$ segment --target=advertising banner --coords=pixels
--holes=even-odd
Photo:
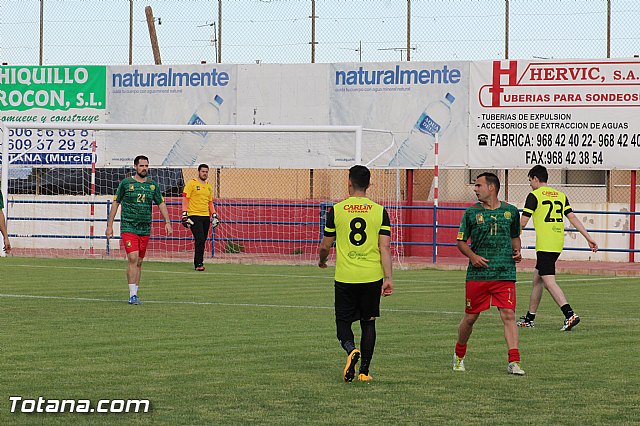
[[[377,64],[275,64],[114,67],[108,67],[109,123],[183,124],[296,125],[356,125],[390,131],[386,136],[363,135],[363,162],[377,158],[372,165],[379,167],[433,167],[435,134],[440,138],[440,151],[442,162],[464,168],[467,162],[468,62],[447,63]],[[100,153],[105,165],[129,165],[135,156],[144,151],[152,163],[173,166],[193,165],[204,162],[213,167],[234,167],[309,168],[348,167],[355,162],[355,135],[328,133],[263,134],[247,133],[208,133],[195,131],[178,133],[108,132],[105,151]],[[375,158],[395,140],[396,144],[383,157]]]
[[[235,65],[201,64],[189,65],[108,66],[107,89],[109,105],[108,123],[117,124],[127,123],[136,124],[189,124],[195,127],[199,125],[235,124],[237,78]],[[105,143],[99,146],[100,166],[119,165],[130,166],[137,155],[148,155],[151,164],[169,166],[176,165],[187,166],[208,160],[214,155],[218,162],[211,161],[212,165],[229,165],[222,158],[226,152],[225,145],[216,134],[209,134],[195,130],[191,132],[123,132],[113,131],[105,132]]]
[[[378,167],[423,168],[433,168],[435,158],[434,151],[435,136],[439,136],[439,164],[454,167],[467,167],[469,62],[411,62],[407,63],[370,63],[332,64],[330,78],[330,124],[360,124],[367,128],[384,129],[393,131],[397,145],[374,163]],[[372,155],[379,151],[381,147],[373,148],[365,145],[362,152],[368,152]]]
[[[640,113],[640,64],[638,60],[621,61],[609,60],[587,61],[509,61],[471,62],[469,161],[469,168],[528,168],[537,164],[555,168],[576,169],[637,169],[640,151],[640,122],[637,118]]]
[[[35,126],[30,129],[9,129],[9,154],[15,164],[36,165],[84,165],[91,164],[91,134],[87,131],[61,130],[37,130],[38,123],[66,124],[96,124],[104,122],[106,107],[106,68],[102,66],[1,66],[0,71],[0,121],[10,123],[21,123]]]
[[[288,134],[209,133],[196,130],[202,124],[275,125],[360,125],[366,128],[387,130],[387,134],[363,133],[362,162],[378,168],[433,168],[435,161],[434,139],[439,138],[439,166],[445,168],[529,168],[535,164],[568,169],[635,169],[640,148],[640,121],[634,119],[640,111],[640,60],[504,61],[311,64],[260,64],[232,65],[218,64],[119,66],[0,66],[0,121],[33,124],[35,129],[10,129],[9,152],[15,163],[29,165],[90,165],[93,131],[37,130],[36,123],[93,124],[193,124],[193,132],[96,132],[98,166],[130,165],[135,155],[146,154],[154,165],[181,167],[205,162],[214,167],[314,168],[347,167],[355,161],[355,137],[351,134],[312,134],[303,132]]]

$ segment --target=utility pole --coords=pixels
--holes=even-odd
[[[607,58],[611,58],[611,0],[607,0]]]
[[[133,0],[130,0],[130,7],[129,28],[129,65],[132,65],[133,61],[133,51],[132,53],[133,45]]]
[[[44,0],[40,0],[40,26],[39,31],[40,29],[39,52],[39,65],[42,66],[43,64],[43,22],[44,4]]]
[[[313,0],[311,2],[312,8],[312,12],[310,17],[311,19],[311,53],[311,63],[315,63],[315,48],[316,44],[315,31],[315,21],[316,17],[315,10],[316,2],[317,1]]]
[[[154,61],[156,65],[161,65],[161,60],[157,37],[154,18],[151,6],[146,6],[145,11],[149,32],[151,45],[154,57]]]
[[[505,59],[509,59],[509,4],[509,0],[505,0]]]
[[[401,63],[404,59],[404,53],[406,50],[407,54],[407,60],[409,60],[409,55],[410,51],[415,50],[416,50],[416,47],[410,47],[406,48],[402,47],[395,47],[393,48],[381,48],[377,50],[382,51],[394,51],[398,52],[398,50],[401,54]]]
[[[214,22],[210,22],[212,23],[207,22],[206,24],[197,26],[198,28],[209,27],[213,27],[210,38],[209,40],[194,40],[197,41],[209,41],[210,44],[214,47],[215,57],[215,63],[219,63],[218,56],[218,44],[216,36],[217,33],[216,28],[216,23]]]
[[[217,49],[217,63],[221,63],[222,61],[221,51],[222,49],[222,0],[218,0],[218,26]]]
[[[406,49],[407,53],[407,61],[410,61],[411,43],[411,0],[407,0],[407,45]]]
[[[354,49],[350,48],[340,48],[338,49],[354,51],[359,53],[359,61],[362,62],[362,41],[360,41],[359,44],[359,48]]]

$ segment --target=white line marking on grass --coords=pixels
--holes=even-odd
[[[217,306],[232,307],[270,308],[324,310],[334,310],[333,306],[288,305],[266,304],[211,302],[181,301],[162,301],[144,300],[142,304],[191,305]],[[120,299],[111,299],[89,298],[54,296],[32,295],[6,294],[0,294],[0,297],[49,300],[83,301],[104,302],[125,304],[127,302]],[[442,314],[450,315],[451,314],[460,315],[460,312],[440,311],[432,310],[380,308],[382,312],[413,313]]]
[[[200,277],[215,276],[236,276],[259,277],[290,278],[329,280],[333,280],[332,276],[301,275],[283,274],[261,274],[238,272],[209,272],[189,271],[169,271],[165,270],[143,269],[144,274],[153,273],[168,275],[170,274],[179,275],[196,275]],[[1,267],[17,267],[55,269],[61,269],[120,272],[125,268],[110,268],[70,266],[19,264],[11,264],[9,265],[1,265]],[[616,280],[626,280],[633,279],[636,277],[624,276],[604,276],[582,277],[574,276],[576,277],[556,279],[558,283],[593,282],[608,282]],[[431,276],[424,279],[398,279],[393,281],[404,283],[422,283],[426,285],[435,284],[432,282],[434,277]],[[438,279],[435,285],[444,284],[460,283],[463,284],[465,280],[463,279],[445,280]],[[516,285],[531,284],[531,281],[517,281]],[[261,265],[239,265],[242,266],[263,266]],[[456,271],[441,271],[444,272],[458,272]]]
[[[238,272],[213,272],[185,271],[174,271],[147,269],[143,269],[144,274],[152,273],[184,275],[194,275],[205,278],[208,276],[238,276],[261,277],[290,278],[298,278],[326,280],[333,280],[333,276],[281,274],[261,274]],[[10,265],[2,265],[2,267],[15,267],[55,269],[87,270],[91,271],[103,271],[122,272],[125,268],[108,268],[94,267],[43,265],[12,264]],[[417,283],[421,283],[430,284],[430,279],[421,280],[415,279],[401,279],[396,282]],[[437,284],[464,282],[464,280],[442,280],[438,279]],[[240,265],[243,266],[263,266],[261,265]]]
[[[236,307],[261,308],[297,309],[316,310],[334,310],[333,306],[288,305],[268,304],[236,303],[214,302],[178,301],[160,301],[144,300],[143,304],[174,305],[211,306]],[[4,297],[9,298],[37,299],[44,300],[58,300],[90,302],[102,302],[126,304],[126,301],[119,299],[111,299],[89,298],[74,297],[31,295],[7,294],[0,294],[0,298]],[[454,315],[459,316],[464,313],[461,311],[450,311],[434,310],[381,308],[381,312],[400,313],[412,313],[442,315]],[[489,311],[484,311],[483,316],[498,316],[497,312]],[[625,321],[632,322],[639,322],[640,318],[628,317]],[[616,318],[600,317],[601,320],[612,320]],[[596,319],[596,317],[591,316],[588,318]]]

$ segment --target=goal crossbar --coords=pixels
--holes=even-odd
[[[194,130],[194,125],[154,124],[69,124],[5,122],[0,125],[2,133],[2,163],[8,166],[11,162],[9,160],[9,134],[8,129],[76,130],[97,131],[164,131],[168,132],[177,131],[190,132]],[[369,130],[357,125],[199,125],[197,130],[208,132],[268,133],[284,132],[351,133],[355,134],[355,141],[354,164],[362,164],[362,138],[363,130]],[[1,186],[4,197],[7,198],[8,182],[9,176],[7,167],[2,167]]]

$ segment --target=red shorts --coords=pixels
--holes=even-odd
[[[516,305],[515,281],[494,280],[492,281],[466,281],[465,292],[466,299],[465,312],[471,314],[479,313],[489,309],[491,305],[501,308],[509,309],[515,311]]]
[[[121,233],[121,238],[123,242],[125,250],[127,254],[138,251],[140,259],[145,257],[145,256],[150,236],[141,236],[136,234],[130,233]]]

